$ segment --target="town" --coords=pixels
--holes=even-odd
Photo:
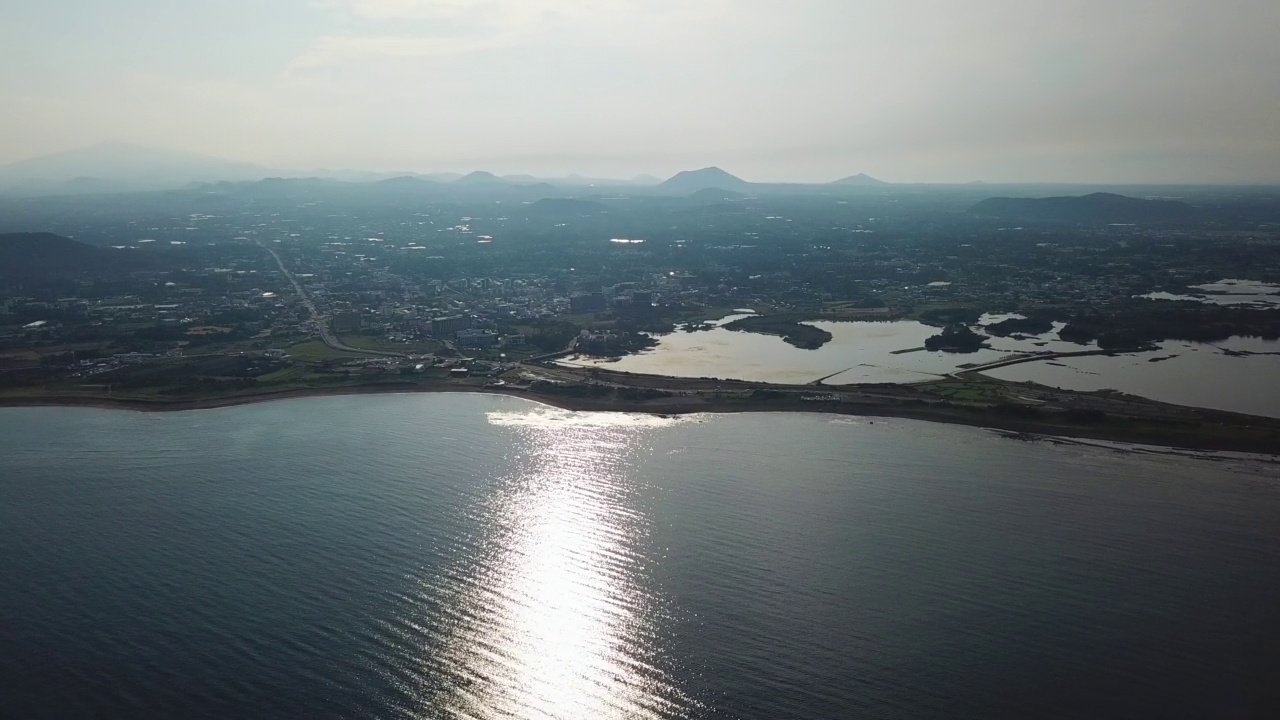
[[[1158,305],[1163,328],[1175,312],[1186,327],[1222,326],[1221,307],[1144,299],[1152,292],[1187,293],[1193,285],[1222,278],[1280,279],[1280,225],[1265,221],[1269,200],[1262,196],[1235,197],[1210,188],[1194,199],[1207,210],[1201,223],[1012,222],[973,214],[968,208],[991,191],[968,188],[747,194],[705,190],[681,198],[633,193],[564,198],[550,190],[504,185],[445,199],[383,183],[381,189],[281,180],[203,187],[189,191],[78,198],[6,199],[6,230],[51,231],[54,235],[6,245],[12,259],[0,273],[0,384],[9,389],[141,392],[174,397],[405,378],[498,378],[517,363],[570,354],[618,356],[650,348],[658,334],[720,318],[741,307],[780,320],[917,318],[938,325],[940,344],[954,335],[956,317],[990,313],[1052,314],[1091,339],[1113,333],[1118,345],[1151,339],[1134,330]],[[1237,308],[1231,319],[1275,336],[1273,314]],[[783,334],[765,322],[740,329]],[[1127,318],[1123,327],[1108,328],[1106,318]]]

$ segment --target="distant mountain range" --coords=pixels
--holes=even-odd
[[[982,201],[969,210],[973,215],[1022,221],[1056,222],[1102,224],[1170,222],[1187,220],[1197,214],[1196,208],[1184,202],[1167,200],[1152,200],[1102,192],[1079,196],[1032,198],[994,197]]]
[[[643,175],[628,179],[593,178],[575,174],[560,178],[542,178],[525,174],[499,176],[485,170],[466,174],[452,173],[380,172],[338,169],[295,172],[186,152],[115,142],[106,142],[87,147],[40,156],[0,166],[0,192],[34,195],[108,193],[184,188],[195,184],[253,182],[269,179],[315,179],[354,183],[384,183],[389,187],[407,188],[429,184],[498,185],[533,185],[544,183],[567,187],[642,187],[659,185],[659,178]]]
[[[785,183],[755,183],[746,181],[717,167],[708,167],[703,169],[680,172],[657,186],[659,190],[675,193],[692,195],[699,192],[702,199],[711,198],[710,191],[723,191],[730,194],[719,197],[741,196],[743,192],[751,190],[794,190],[798,188],[817,188],[835,186],[846,188],[860,188],[883,187],[890,184],[863,173],[850,176],[825,184]]]
[[[456,184],[466,186],[495,187],[502,185],[536,186],[542,184],[566,188],[656,188],[659,192],[685,195],[707,189],[740,192],[759,187],[716,167],[681,172],[664,181],[648,174],[626,179],[588,177],[576,174],[551,179],[522,173],[501,176],[481,169],[467,174],[449,173],[385,172],[323,169],[301,172],[283,170],[192,153],[117,142],[106,142],[87,147],[45,155],[0,166],[0,192],[31,195],[109,193],[181,188],[212,184],[254,182],[270,179],[326,180],[347,183],[372,183],[404,191],[436,185]],[[863,173],[827,183],[847,187],[873,187],[887,184]],[[790,188],[808,187],[795,183]]]
[[[191,153],[153,148],[123,143],[102,143],[85,148],[55,153],[12,163],[0,168],[0,188],[73,193],[160,189],[176,187],[195,181],[232,181],[257,180],[272,174],[268,168]]]
[[[419,176],[407,175],[398,175],[398,176],[375,181],[375,184],[385,187],[409,187],[438,184],[438,181]]]

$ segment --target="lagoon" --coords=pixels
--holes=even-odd
[[[721,325],[747,315],[739,314],[721,318],[713,329],[687,332],[681,330],[659,336],[656,348],[615,360],[580,358],[565,360],[564,364],[574,366],[599,366],[619,371],[682,377],[703,377],[781,383],[805,384],[830,376],[829,384],[928,381],[954,371],[962,364],[988,362],[1006,357],[1008,353],[993,349],[965,355],[923,351],[925,339],[938,333],[940,329],[912,321],[868,322],[841,322],[819,321],[808,323],[832,333],[832,340],[814,351],[790,346],[779,337],[724,329]],[[1039,349],[1028,343],[1028,349]]]
[[[1280,418],[1280,341],[1235,337],[1213,344],[1172,341],[1160,343],[1157,351],[1101,356],[1077,357],[1012,365],[984,372],[989,376],[1016,382],[1034,382],[1052,387],[1083,391],[1111,389],[1163,402]]]
[[[1096,351],[1096,344],[1081,345],[1056,338],[1063,323],[1041,336],[991,337],[989,348],[968,354],[923,351],[924,340],[939,329],[913,321],[869,322],[810,322],[832,334],[832,340],[817,350],[798,349],[773,336],[728,330],[717,326],[746,315],[738,314],[721,319],[714,329],[691,332],[679,331],[659,336],[657,347],[616,360],[572,358],[562,363],[571,366],[597,366],[619,371],[683,377],[701,377],[801,384],[825,378],[824,384],[907,383],[935,380],[974,364],[988,363],[1026,353]],[[1166,402],[1280,418],[1280,342],[1238,337],[1217,343],[1164,342],[1153,352],[1069,358],[1012,365],[987,372],[991,377],[1018,382],[1031,381],[1054,387],[1085,391],[1109,389]],[[1013,315],[984,315],[978,328],[1000,321]]]

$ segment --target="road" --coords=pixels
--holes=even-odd
[[[1126,351],[1116,350],[1098,350],[1032,353],[1020,355],[967,368],[948,373],[947,376],[956,379],[964,379],[965,375],[979,374],[991,370],[1018,364],[1051,360],[1065,358],[1115,354]]]
[[[283,275],[290,281],[297,295],[310,312],[311,320],[325,345],[332,349],[359,354],[393,357],[407,357],[401,353],[356,348],[345,344],[330,330],[328,316],[320,313],[310,296],[303,288],[293,273],[289,271],[276,251],[256,238],[255,242],[273,257]]]

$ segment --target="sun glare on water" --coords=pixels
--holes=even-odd
[[[449,673],[464,678],[435,711],[468,718],[652,718],[680,715],[688,703],[669,682],[654,649],[655,624],[663,612],[656,592],[645,585],[637,543],[645,537],[647,521],[624,502],[633,489],[627,471],[628,458],[642,440],[643,430],[679,422],[671,419],[621,414],[584,414],[547,410],[523,413],[491,413],[489,422],[526,435],[533,453],[523,464],[523,472],[506,479],[483,511],[491,534],[481,543],[478,560],[458,601],[460,606],[443,662]]]

